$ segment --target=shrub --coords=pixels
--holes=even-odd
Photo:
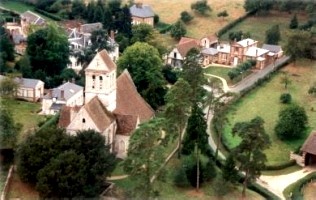
[[[307,126],[308,120],[306,113],[303,107],[301,107],[297,105],[292,105],[280,111],[279,115],[279,119],[275,127],[275,132],[279,138],[283,140],[288,139],[286,140],[292,139],[296,139],[300,138],[305,131]]]
[[[185,35],[187,31],[185,26],[183,22],[180,20],[178,21],[174,24],[172,26],[170,30],[171,36],[176,39],[178,40],[183,36]]]
[[[174,182],[175,185],[179,187],[186,187],[190,185],[188,181],[187,176],[185,170],[185,169],[182,165],[180,168],[175,171]]]
[[[287,93],[284,93],[282,94],[281,94],[280,98],[280,102],[284,104],[287,104],[291,103],[292,97],[291,98],[291,94]]]
[[[206,0],[200,0],[196,2],[191,4],[191,9],[194,10],[200,14],[205,15],[206,15],[207,10],[208,11],[212,11],[211,7],[208,5]]]
[[[155,14],[154,17],[154,24],[157,25],[155,24],[159,23],[160,19],[159,15]]]
[[[181,11],[180,17],[181,15],[180,19],[185,23],[187,23],[191,21],[194,17],[187,12],[188,11],[183,11],[182,13]]]

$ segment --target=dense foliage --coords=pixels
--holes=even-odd
[[[288,140],[300,138],[303,136],[306,130],[308,122],[308,119],[305,111],[304,108],[297,105],[292,105],[282,110],[281,110],[279,114],[279,118],[275,127],[275,132],[280,139],[284,140]]]
[[[191,9],[197,12],[202,15],[206,15],[209,10],[209,12],[212,11],[211,7],[208,5],[207,0],[199,0],[197,1],[196,2],[191,4]]]
[[[236,32],[232,31],[234,32],[229,32],[228,36],[231,42],[232,41],[239,41],[245,38],[250,38],[251,36],[249,32],[244,33],[244,32],[240,30],[241,31],[234,31]]]
[[[36,185],[37,190],[43,198],[63,198],[86,197],[95,197],[101,193],[104,189],[104,182],[106,178],[114,169],[115,157],[110,151],[110,147],[105,144],[105,138],[98,133],[92,130],[82,131],[78,132],[76,136],[67,135],[64,130],[52,128],[47,129],[42,129],[34,134],[29,136],[20,146],[18,150],[18,162],[17,167],[18,173],[22,180],[28,183]]]
[[[280,98],[280,102],[284,104],[287,104],[291,103],[292,97],[289,93],[284,93],[282,94],[281,94]]]
[[[227,75],[228,75],[231,80],[233,80],[241,75],[254,67],[255,67],[256,63],[256,61],[254,60],[249,60],[247,61],[242,63],[237,65],[237,66],[229,71]]]
[[[21,129],[21,124],[18,124],[14,122],[12,115],[8,110],[2,107],[0,107],[0,147],[3,148],[14,148],[16,147],[17,137]]]
[[[187,23],[191,21],[191,19],[192,21],[194,17],[188,12],[186,11],[184,11],[180,13],[180,19],[185,23]]]
[[[1,26],[0,29],[0,67],[1,65],[0,70],[1,72],[5,71],[6,68],[4,67],[7,61],[13,61],[14,59],[14,47],[9,38],[9,36],[6,31],[4,27]]]
[[[268,44],[277,45],[281,39],[280,28],[279,30],[279,25],[275,25],[273,26],[269,29],[266,32],[265,43]]]
[[[161,70],[162,62],[159,52],[152,46],[146,43],[138,42],[126,48],[123,54],[118,61],[118,66],[121,71],[127,69],[131,75],[137,89],[147,102],[155,109],[164,104],[164,96],[166,92],[165,81]]]
[[[172,37],[178,40],[187,33],[186,27],[185,27],[184,23],[180,20],[179,20],[174,24],[173,24],[170,30],[170,33]]]

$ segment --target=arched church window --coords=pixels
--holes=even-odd
[[[95,77],[96,79],[95,75],[92,75],[92,87],[94,90],[95,86]]]
[[[103,77],[101,76],[99,76],[99,82],[100,80],[99,85],[100,83],[99,88],[102,89],[103,81]]]

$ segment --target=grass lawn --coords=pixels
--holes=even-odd
[[[2,99],[4,98],[0,99],[1,103],[1,107],[2,106],[8,109],[13,115],[14,120],[16,123],[20,123],[23,125],[22,130],[19,136],[18,140],[19,142],[24,138],[26,137],[27,133],[28,130],[31,129],[36,128],[38,123],[41,121],[45,120],[45,117],[43,115],[39,115],[38,116],[37,111],[41,109],[41,104],[39,103],[34,103],[23,101],[8,99]]]
[[[210,199],[228,199],[226,200],[235,199],[239,199],[241,196],[241,186],[237,186],[229,193],[222,197],[216,196],[216,195],[212,187],[212,182],[202,184],[200,191],[196,192],[195,188],[191,187],[182,188],[174,186],[173,181],[174,174],[180,164],[179,160],[175,157],[170,160],[170,161],[167,165],[163,174],[164,175],[163,180],[157,180],[155,183],[155,189],[159,191],[159,195],[158,199],[186,200],[201,199],[199,200]],[[133,184],[132,180],[128,178],[120,180],[113,181],[118,187],[126,191],[126,190],[130,189]],[[247,189],[247,199],[264,199],[260,195]],[[222,186],[217,186],[220,187]]]
[[[227,41],[228,41],[228,36],[229,32],[242,30],[244,32],[250,32],[251,36],[251,38],[256,40],[261,44],[264,43],[266,30],[267,30],[274,25],[278,24],[280,28],[281,34],[281,40],[280,44],[283,45],[286,40],[286,34],[289,30],[288,26],[290,21],[294,14],[290,14],[286,12],[271,11],[270,14],[261,16],[252,16],[248,18],[244,21],[240,23],[221,37],[222,40]],[[303,23],[307,21],[307,16],[304,14],[299,14],[297,15],[299,23]]]
[[[52,19],[46,17],[36,12],[34,6],[22,3],[17,1],[8,0],[6,1],[0,1],[0,6],[6,8],[6,9],[14,11],[21,14],[22,13],[28,10],[29,10],[39,15],[46,20],[51,21]]]
[[[312,129],[316,129],[316,111],[312,111],[312,107],[316,107],[316,98],[307,94],[308,89],[316,80],[316,61],[312,62],[309,60],[301,60],[296,63],[296,67],[292,63],[281,70],[286,71],[290,74],[291,83],[286,91],[284,88],[284,84],[279,83],[283,73],[278,73],[268,82],[248,94],[232,107],[227,116],[228,121],[225,125],[223,139],[225,140],[229,147],[234,148],[240,141],[240,139],[232,136],[231,130],[235,122],[248,121],[257,116],[259,116],[263,118],[265,122],[265,131],[269,134],[272,145],[266,152],[268,160],[268,164],[275,164],[284,162],[289,160],[289,152],[298,148],[304,141]],[[279,102],[280,95],[285,92],[289,92],[292,96],[294,102],[304,107],[308,116],[309,122],[309,127],[307,133],[303,135],[302,139],[284,142],[279,140],[274,133],[274,128],[278,119],[278,114],[281,109],[287,107]]]
[[[315,199],[316,195],[316,182],[311,182],[313,183],[310,183],[306,186],[305,187],[303,190],[304,190],[304,199],[307,200],[311,200]]]

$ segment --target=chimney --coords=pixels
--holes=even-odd
[[[247,40],[247,46],[249,46],[249,40]]]
[[[136,4],[137,9],[138,8],[142,8],[142,4],[143,3],[139,2],[137,3]]]
[[[110,32],[110,37],[114,42],[115,38],[115,33],[112,29]]]
[[[62,99],[66,99],[64,97],[64,90],[61,90],[60,95],[61,100]]]

